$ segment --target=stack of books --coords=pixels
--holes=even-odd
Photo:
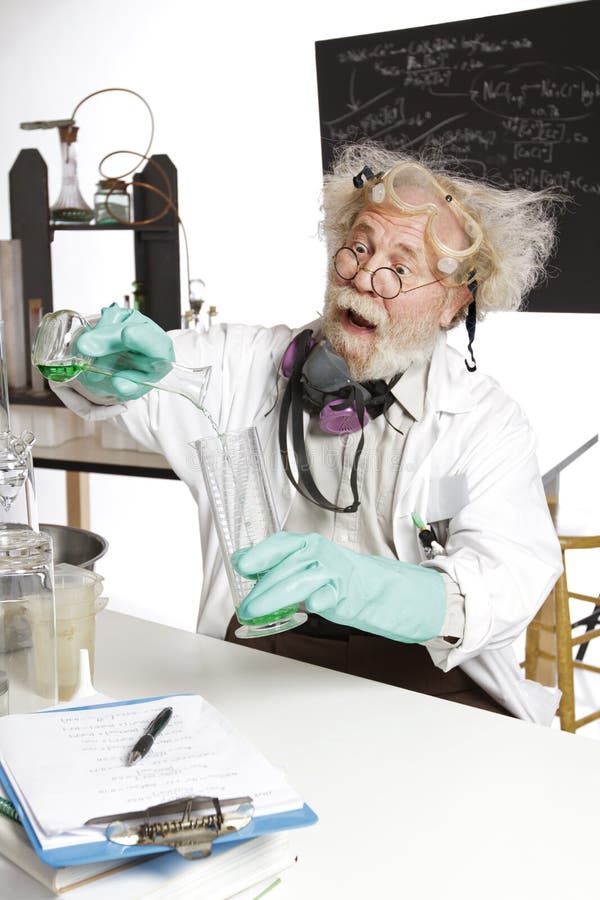
[[[283,833],[262,836],[234,846],[226,852],[206,858],[197,864],[172,853],[123,861],[115,860],[54,868],[41,861],[33,849],[24,829],[19,823],[0,815],[0,853],[55,894],[59,895],[101,878],[120,873],[127,868],[136,867],[135,881],[132,881],[132,896],[154,900],[167,900],[184,896],[209,897],[213,900],[224,900],[253,887],[258,891],[277,881],[280,875],[296,861],[287,834]]]

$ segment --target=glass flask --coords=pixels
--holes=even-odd
[[[82,197],[78,184],[76,146],[78,128],[73,125],[59,127],[60,144],[62,165],[61,187],[58,199],[51,207],[51,222],[58,224],[73,224],[88,223],[94,218],[94,212]]]
[[[202,308],[205,302],[206,290],[205,282],[201,279],[193,279],[189,281],[189,302],[191,315],[188,327],[201,332],[207,331],[207,327],[201,315]]]
[[[94,215],[96,224],[126,224],[130,222],[130,199],[127,189],[126,182],[115,179],[105,179],[98,182],[94,198]]]
[[[0,524],[0,669],[5,675],[8,693],[8,709],[10,713],[31,712],[57,703],[57,676],[54,593],[51,538],[47,535],[19,525]]]
[[[47,379],[55,382],[64,383],[76,378],[82,373],[87,372],[109,377],[119,376],[140,385],[173,393],[187,398],[205,414],[203,403],[210,377],[211,367],[190,368],[162,358],[150,357],[134,351],[119,352],[99,357],[86,356],[76,351],[76,340],[83,332],[93,327],[83,316],[71,310],[61,310],[44,316],[35,334],[32,351],[32,362]]]
[[[141,280],[132,282],[133,294],[133,308],[144,315],[145,312],[145,293],[144,284]]]
[[[238,432],[232,432],[200,440],[194,443],[198,456],[215,524],[236,614],[239,607],[256,582],[238,575],[231,562],[233,551],[256,544],[269,535],[279,531],[280,527],[265,468],[263,456],[256,429],[251,427]],[[298,611],[298,605],[285,605],[285,597],[282,597],[282,607],[273,613],[249,620],[238,619],[241,627],[235,631],[237,637],[247,639],[276,634],[293,628],[307,621],[306,613]]]

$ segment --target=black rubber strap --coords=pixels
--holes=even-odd
[[[346,507],[341,507],[331,502],[321,493],[311,473],[306,451],[304,436],[303,411],[303,391],[300,379],[292,377],[292,396],[291,401],[293,446],[298,472],[298,483],[291,479],[299,491],[306,499],[323,508],[335,512],[355,512],[359,505],[357,482],[358,478],[358,464],[364,443],[364,433],[361,428],[361,437],[354,458],[350,482],[353,498],[352,504]],[[358,409],[359,421],[364,421],[364,405],[361,413]]]
[[[296,360],[282,399],[279,423],[279,440],[282,463],[287,477],[298,492],[306,499],[322,508],[335,512],[355,512],[359,504],[357,484],[358,476],[358,464],[364,444],[364,432],[361,433],[361,438],[355,454],[351,476],[351,487],[354,500],[350,506],[342,508],[330,502],[319,490],[310,471],[304,439],[303,408],[303,390],[300,378],[303,366],[309,351],[312,331],[307,329],[298,336]],[[292,430],[293,446],[298,472],[298,481],[294,476],[290,463],[287,441],[287,428],[290,410],[292,414]],[[362,425],[364,421],[364,402],[357,412]]]
[[[292,387],[304,364],[312,333],[311,329],[307,329],[297,337],[297,350],[295,362],[283,396],[279,419],[279,438],[280,454],[286,475],[296,489],[300,492],[300,488],[295,479],[291,470],[287,441],[287,425],[292,402]]]
[[[473,366],[465,359],[465,364],[468,371],[472,372],[476,371],[477,367],[472,347],[475,338],[476,322],[476,306],[475,295],[477,284],[474,282],[469,285],[473,299],[469,306],[466,319],[466,328],[469,339],[468,346],[468,350],[470,354]]]

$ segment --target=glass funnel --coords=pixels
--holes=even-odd
[[[76,224],[90,222],[94,216],[94,211],[85,201],[79,189],[77,170],[76,145],[78,129],[74,124],[59,127],[62,168],[60,192],[57,200],[50,208],[52,223]]]
[[[20,492],[29,483],[31,487],[33,474],[32,468],[31,449],[35,439],[31,432],[25,431],[20,437],[10,432],[0,432],[0,509],[5,512],[9,512]],[[36,517],[29,516],[30,524],[36,524]],[[29,506],[30,501],[29,494],[26,499]]]
[[[71,310],[61,310],[44,316],[35,334],[32,350],[32,362],[48,380],[61,383],[71,381],[84,372],[108,377],[119,376],[142,386],[159,389],[186,397],[198,408],[204,412],[203,402],[210,378],[211,367],[190,368],[163,358],[152,357],[133,351],[124,351],[96,357],[85,356],[76,350],[77,337],[92,327],[91,323],[78,313]]]

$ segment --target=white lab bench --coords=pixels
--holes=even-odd
[[[290,833],[299,860],[273,892],[273,900],[394,897],[475,900],[497,898],[571,897],[575,880],[580,894],[592,896],[598,888],[594,867],[580,864],[591,835],[596,832],[600,794],[600,747],[595,741],[271,655],[107,611],[98,616],[96,688],[116,699],[188,691],[198,692],[218,708],[276,764],[285,767],[289,781],[320,816],[318,825]],[[134,868],[68,893],[75,900],[129,900],[139,897],[139,872]],[[17,900],[41,900],[51,895],[7,861],[0,858],[0,896]]]

